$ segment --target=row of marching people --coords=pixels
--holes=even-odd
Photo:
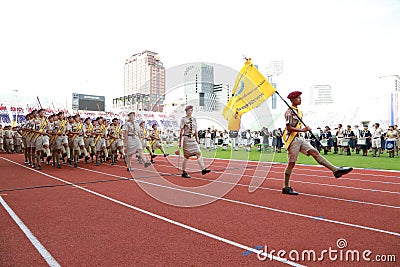
[[[129,138],[128,130],[129,122],[122,126],[119,120],[115,118],[109,123],[101,117],[92,120],[89,118],[82,119],[79,114],[73,116],[65,117],[63,112],[46,116],[44,110],[35,110],[26,115],[26,121],[15,131],[21,138],[21,146],[23,149],[25,157],[25,164],[29,165],[34,168],[41,169],[44,162],[57,168],[61,168],[62,163],[66,164],[67,162],[77,168],[80,158],[87,164],[90,159],[97,166],[106,161],[111,160],[111,165],[115,165],[119,158],[123,160],[128,164],[126,156],[126,152],[127,146],[124,147]],[[142,148],[146,148],[150,154],[150,160],[147,160],[143,153],[143,149],[136,151],[142,162],[146,167],[153,163],[156,156],[154,152],[156,149],[160,149],[165,157],[169,155],[164,151],[157,125],[153,125],[152,130],[147,130],[142,122],[135,133],[140,141]]]
[[[9,125],[4,126],[4,129],[1,124],[0,127],[0,150],[9,154],[12,153],[19,153],[22,151],[23,147],[22,141],[22,137],[18,132],[18,127],[13,127]]]

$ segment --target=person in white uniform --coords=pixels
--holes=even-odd
[[[131,161],[132,156],[138,153],[140,157],[144,163],[144,168],[150,166],[151,164],[147,159],[143,152],[143,148],[140,139],[140,135],[141,131],[139,125],[135,121],[135,112],[130,112],[128,115],[129,119],[128,120],[123,127],[124,149],[124,154],[128,156],[127,163],[127,170],[132,172]]]

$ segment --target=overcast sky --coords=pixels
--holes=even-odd
[[[69,100],[72,92],[106,95],[108,99],[123,95],[123,67],[125,59],[133,54],[147,49],[158,52],[167,69],[183,63],[202,61],[218,63],[239,70],[243,63],[242,55],[250,56],[263,72],[270,60],[283,60],[285,64],[281,87],[284,92],[296,89],[304,90],[315,84],[331,84],[336,97],[379,94],[386,86],[378,76],[400,73],[400,1],[396,0],[292,1],[150,1],[89,1],[79,0],[61,1],[51,0],[20,1],[1,1],[0,8],[0,88],[1,94],[14,94],[12,90],[18,89],[20,95],[40,95],[59,93]]]

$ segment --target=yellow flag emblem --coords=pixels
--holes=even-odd
[[[223,116],[228,122],[228,130],[239,130],[240,126],[240,121],[242,114],[252,110],[260,105],[272,95],[276,90],[265,78],[252,63],[250,59],[248,59],[240,71],[236,79],[234,88],[232,94],[233,94],[223,111]]]

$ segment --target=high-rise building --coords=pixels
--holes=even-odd
[[[222,111],[229,101],[232,95],[232,90],[231,86],[227,83],[221,83],[219,84],[215,84],[213,88],[213,91],[215,95],[216,99],[216,111]]]
[[[329,104],[333,103],[333,101],[331,95],[331,86],[329,85],[315,85],[311,87],[310,98],[310,103],[313,104]]]
[[[279,76],[283,73],[284,69],[284,61],[271,61],[267,66],[266,77],[270,84],[276,89],[277,89],[277,81]],[[277,113],[274,111],[280,110],[281,106],[282,103],[279,102],[276,94],[274,94],[267,100],[269,106],[272,111],[273,114]]]
[[[195,110],[195,111],[199,111],[210,112],[215,111],[216,105],[216,97],[213,91],[214,87],[214,67],[203,63],[197,63],[187,66],[184,72],[184,85],[185,103],[188,105],[193,105]]]
[[[165,98],[165,69],[156,52],[146,50],[146,51],[139,53],[133,55],[126,60],[124,66],[124,96],[113,100],[113,106],[117,108],[159,112],[163,111],[163,102]]]

